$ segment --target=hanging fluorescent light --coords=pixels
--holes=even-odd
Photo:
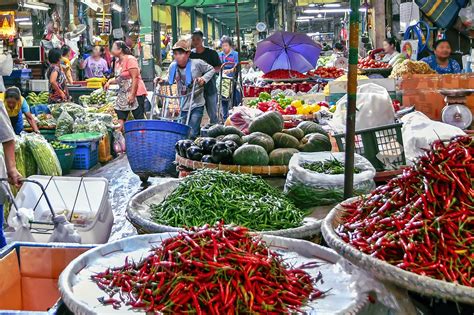
[[[111,5],[111,9],[118,12],[122,12],[123,8],[119,5],[116,3],[112,3]]]
[[[41,3],[34,1],[26,2],[26,0],[23,4],[23,7],[33,9],[41,10],[46,11],[50,9],[49,5]]]
[[[28,17],[16,17],[15,20],[15,22],[25,22],[30,21],[30,18]]]
[[[320,18],[322,18],[324,16],[320,13],[318,13],[317,17]]]
[[[341,4],[339,3],[333,3],[329,4],[324,4],[323,7],[328,8],[337,8],[341,7]]]
[[[307,6],[311,7],[315,7],[315,4],[313,3],[311,3]]]
[[[349,9],[341,8],[339,9],[308,9],[303,11],[303,13],[313,14],[324,13],[349,13],[352,11]],[[359,9],[360,12],[367,12],[368,9],[365,7]]]
[[[135,22],[131,20],[129,20],[128,23],[129,24],[133,25],[134,23],[135,25]]]
[[[29,22],[23,22],[17,23],[21,26],[32,26],[33,24],[31,21]]]
[[[101,8],[98,4],[90,0],[81,0],[80,2],[86,5],[91,9],[94,11],[99,11]]]

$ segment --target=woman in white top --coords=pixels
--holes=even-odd
[[[396,43],[395,39],[391,38],[386,38],[383,43],[383,47],[385,54],[381,62],[385,62],[390,64],[388,65],[392,65],[396,62],[397,58],[400,54],[396,49]]]

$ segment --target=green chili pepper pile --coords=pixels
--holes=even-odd
[[[344,163],[336,159],[327,159],[329,160],[307,163],[303,164],[302,167],[308,170],[323,174],[328,174],[332,175],[343,174],[345,169]],[[354,169],[354,173],[357,174],[361,172],[360,168],[355,167]]]
[[[474,138],[463,136],[452,139],[448,145],[439,140],[433,143],[430,150],[417,160],[412,168],[404,170],[403,174],[391,180],[385,186],[380,186],[367,198],[345,205],[346,215],[336,231],[343,240],[361,251],[398,267],[418,274],[467,286],[474,287]]]
[[[262,240],[252,237],[244,227],[226,228],[220,223],[214,227],[195,228],[190,231],[180,232],[177,236],[164,240],[159,248],[154,249],[152,254],[139,263],[130,263],[126,258],[124,266],[106,270],[91,277],[102,290],[108,293],[108,297],[98,298],[101,303],[119,309],[124,304],[151,314],[266,314],[270,315],[301,313],[301,309],[308,301],[323,297],[325,293],[313,287],[322,279],[321,273],[313,279],[304,269],[319,267],[317,262],[306,263],[296,269],[289,267],[278,254],[272,252]]]
[[[195,172],[185,178],[171,194],[167,196],[161,204],[152,205],[152,218],[157,223],[177,227],[184,227],[201,226],[205,224],[213,224],[221,220],[229,224],[244,226],[255,231],[276,230],[292,228],[302,225],[306,212],[299,209],[278,190],[266,183],[263,179],[247,174],[236,174],[220,171],[204,169]]]

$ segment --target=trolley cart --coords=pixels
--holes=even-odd
[[[48,242],[57,222],[62,221],[62,217],[73,224],[75,229],[80,236],[82,244],[98,244],[107,242],[109,238],[114,219],[108,195],[108,181],[104,178],[66,177],[60,176],[56,177],[39,175],[35,175],[23,180],[24,183],[15,198],[10,192],[8,197],[13,207],[7,220],[10,225],[19,208],[33,209],[34,218],[30,224],[30,229],[36,242]],[[0,184],[5,185],[4,179],[0,179]]]
[[[185,124],[180,122],[180,110],[185,103],[189,100],[192,107],[196,93],[198,93],[202,87],[196,87],[198,81],[194,80],[191,88],[191,92],[185,95],[174,95],[173,90],[174,85],[166,84],[157,84],[154,88],[154,92],[152,98],[152,108],[149,116],[150,120],[141,120],[127,121],[125,124],[125,137],[128,161],[133,172],[138,175],[143,182],[147,182],[149,177],[158,176],[162,176],[177,175],[175,163],[175,145],[177,141],[188,138],[190,130],[189,123],[193,107],[188,110]]]
[[[226,62],[221,65],[219,76],[219,82],[218,105],[218,119],[220,123],[224,123],[223,119],[222,110],[222,103],[224,98],[222,88],[223,90],[223,83],[226,79],[231,81],[229,100],[228,106],[228,110],[234,107],[234,92],[239,84],[239,71],[236,71],[234,76],[230,77],[224,75],[225,66],[231,65],[239,68],[242,63],[238,63]]]
[[[38,186],[42,190],[42,195],[38,201],[33,209],[34,213],[42,197],[46,200],[51,216],[51,221],[38,221],[34,220],[30,222],[30,232],[38,234],[51,234],[54,229],[54,223],[57,216],[54,211],[51,203],[46,193],[46,190],[43,185],[39,182],[35,180],[27,179],[20,180],[24,183],[32,183]],[[15,198],[8,186],[6,190],[8,193],[8,200],[15,209],[18,214],[19,208],[15,199]],[[0,178],[1,185],[7,185],[9,179],[5,178]],[[69,223],[67,220],[67,218],[65,223]]]

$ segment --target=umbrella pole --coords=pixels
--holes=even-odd
[[[350,16],[349,43],[349,68],[347,86],[348,103],[347,107],[346,130],[345,167],[344,196],[346,199],[353,196],[354,164],[355,138],[355,125],[356,111],[357,89],[357,73],[358,57],[359,35],[359,16],[360,0],[351,0],[350,5],[351,9]]]

